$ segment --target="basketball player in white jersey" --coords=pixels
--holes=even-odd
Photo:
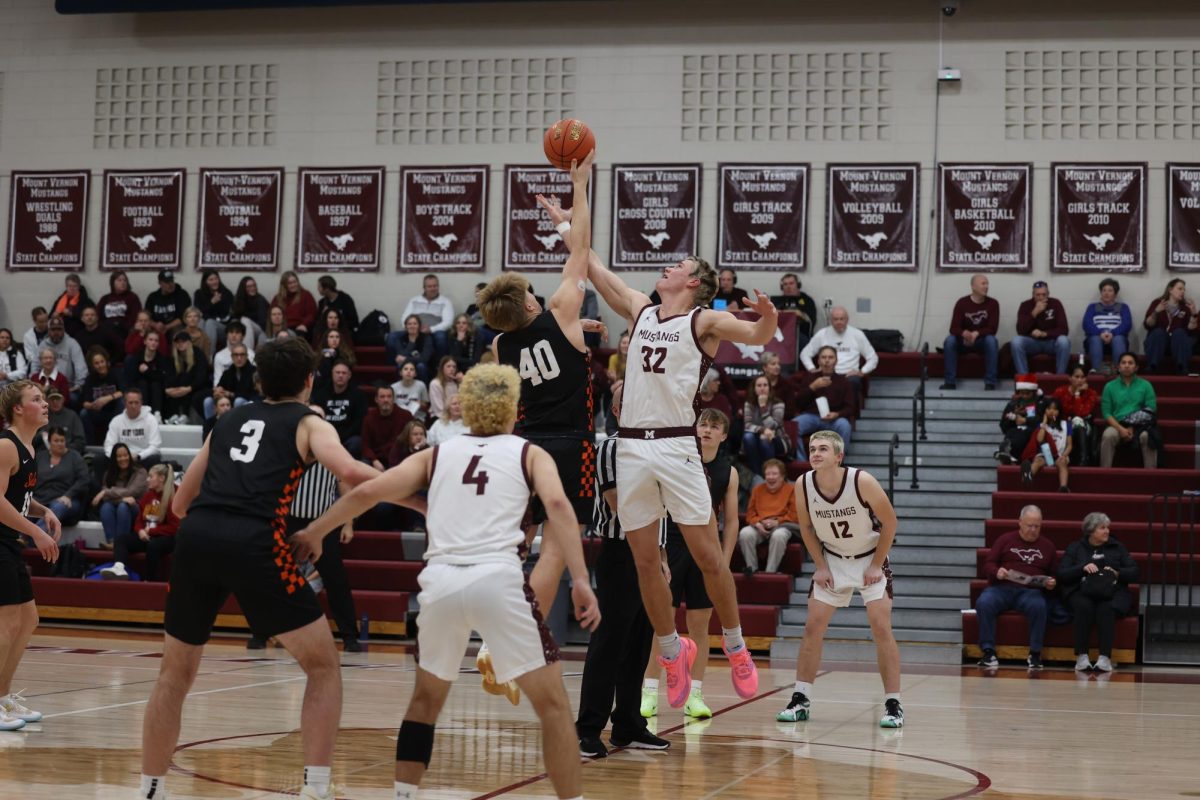
[[[677,635],[669,586],[662,572],[658,547],[658,520],[669,512],[683,534],[720,621],[735,691],[745,699],[757,691],[757,672],[742,635],[734,582],[719,542],[716,522],[695,433],[700,384],[722,340],[764,346],[777,332],[778,313],[768,297],[759,291],[747,307],[761,316],[756,322],[741,320],[727,312],[703,308],[717,291],[716,273],[708,263],[694,255],[664,269],[656,285],[662,305],[654,305],[645,294],[630,288],[591,254],[588,276],[608,304],[632,324],[617,452],[618,514],[635,557],[643,600],[660,645],[670,705],[677,708],[686,704],[691,688],[690,666],[696,655],[696,644]]]
[[[596,607],[571,503],[564,492],[554,460],[543,449],[513,434],[521,378],[511,366],[477,365],[466,374],[459,392],[464,418],[471,432],[426,450],[350,492],[293,538],[298,557],[319,557],[323,531],[336,529],[381,501],[395,502],[428,487],[426,565],[419,577],[418,643],[420,656],[416,684],[396,742],[395,799],[413,799],[432,756],[435,723],[461,667],[472,629],[490,643],[492,660],[498,682],[516,681],[543,723],[543,760],[559,798],[581,798],[579,750],[562,744],[575,741],[573,718],[563,682],[558,650],[538,611],[521,566],[518,548],[525,542],[521,524],[532,493],[536,492],[548,513],[545,535],[557,541],[573,580],[572,597],[580,621]]]
[[[861,469],[843,467],[844,441],[835,431],[818,431],[809,438],[809,461],[813,469],[796,482],[796,502],[803,541],[815,568],[811,583],[806,626],[797,664],[795,689],[789,705],[775,717],[782,722],[808,721],[812,688],[820,663],[824,635],[837,608],[848,606],[856,590],[862,595],[877,651],[877,659],[885,691],[885,709],[879,725],[885,728],[900,728],[905,723],[900,698],[900,656],[891,625],[892,577],[887,558],[897,530],[897,517],[888,497],[875,478]]]

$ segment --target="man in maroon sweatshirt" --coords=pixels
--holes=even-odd
[[[985,390],[995,390],[998,378],[998,356],[999,348],[996,336],[998,329],[1000,311],[999,302],[988,296],[989,280],[985,274],[979,273],[972,276],[970,294],[957,300],[951,318],[950,335],[946,337],[943,348],[945,361],[943,391],[956,389],[958,352],[979,352],[983,354],[985,365]]]
[[[363,423],[362,434],[362,460],[382,471],[387,469],[386,462],[391,449],[403,429],[414,418],[410,412],[396,406],[394,390],[388,385],[383,385],[376,388],[375,407],[369,409]]]
[[[1019,306],[1016,327],[1017,335],[1012,342],[1012,355],[1016,374],[1029,374],[1028,356],[1039,353],[1053,354],[1055,358],[1055,373],[1066,374],[1070,353],[1069,329],[1066,312],[1060,301],[1049,296],[1048,283],[1039,280],[1033,284],[1033,296]]]

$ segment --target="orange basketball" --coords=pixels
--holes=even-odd
[[[595,138],[589,127],[579,119],[563,119],[550,126],[544,137],[544,149],[546,157],[554,167],[564,170],[570,170],[572,160],[581,161],[595,146]]]

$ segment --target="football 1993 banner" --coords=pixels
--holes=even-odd
[[[482,166],[401,168],[401,211],[398,268],[403,271],[462,271],[483,269],[486,226],[486,210],[489,166]]]
[[[1168,200],[1167,225],[1168,255],[1167,268],[1176,271],[1200,271],[1200,164],[1188,164],[1168,163],[1166,167]]]
[[[940,164],[938,186],[939,269],[948,271],[975,270],[1023,272],[1031,270],[1030,209],[1032,164]]]
[[[806,265],[807,238],[806,234],[809,164],[720,164],[719,233],[717,264],[719,268],[804,271]]]
[[[909,271],[917,269],[919,164],[832,164],[827,166],[826,217],[826,268],[832,270],[859,270]]]
[[[655,269],[677,263],[697,250],[701,171],[701,164],[663,164],[659,165],[613,165],[613,232],[611,240],[610,267],[628,269]]]
[[[280,168],[260,169],[201,169],[200,174],[200,189],[196,268],[203,269],[272,270],[278,268],[278,246],[282,207],[281,198],[284,170]]]
[[[1147,165],[1143,163],[1104,163],[1082,164],[1052,163],[1052,194],[1053,218],[1051,244],[1051,269],[1057,272],[1081,272],[1110,271],[1143,272],[1146,267],[1145,221],[1146,213],[1145,194]]]
[[[505,213],[503,269],[529,271],[551,270],[558,271],[566,261],[568,249],[546,213],[537,203],[536,195],[540,194],[548,198],[556,198],[563,208],[570,209],[573,203],[573,189],[569,172],[548,166],[507,165],[505,169]],[[589,184],[589,201],[594,220],[595,212],[595,169]]]
[[[384,167],[363,167],[359,168],[299,168],[298,175],[297,241],[295,263],[297,270],[344,271],[375,271],[380,267]]]
[[[47,172],[17,171],[12,172],[7,269],[12,271],[33,270],[83,270],[90,175],[86,170]]]
[[[149,270],[178,269],[182,262],[181,246],[184,190],[186,173],[182,168],[152,171],[134,170],[109,170],[104,172],[104,209],[102,217],[100,268],[104,270]]]

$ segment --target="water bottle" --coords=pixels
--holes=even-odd
[[[363,614],[361,617],[360,624],[359,640],[364,643],[369,640],[369,618],[367,614]]]
[[[1046,442],[1041,442],[1040,449],[1041,453],[1047,465],[1051,465],[1055,464],[1049,444]]]

